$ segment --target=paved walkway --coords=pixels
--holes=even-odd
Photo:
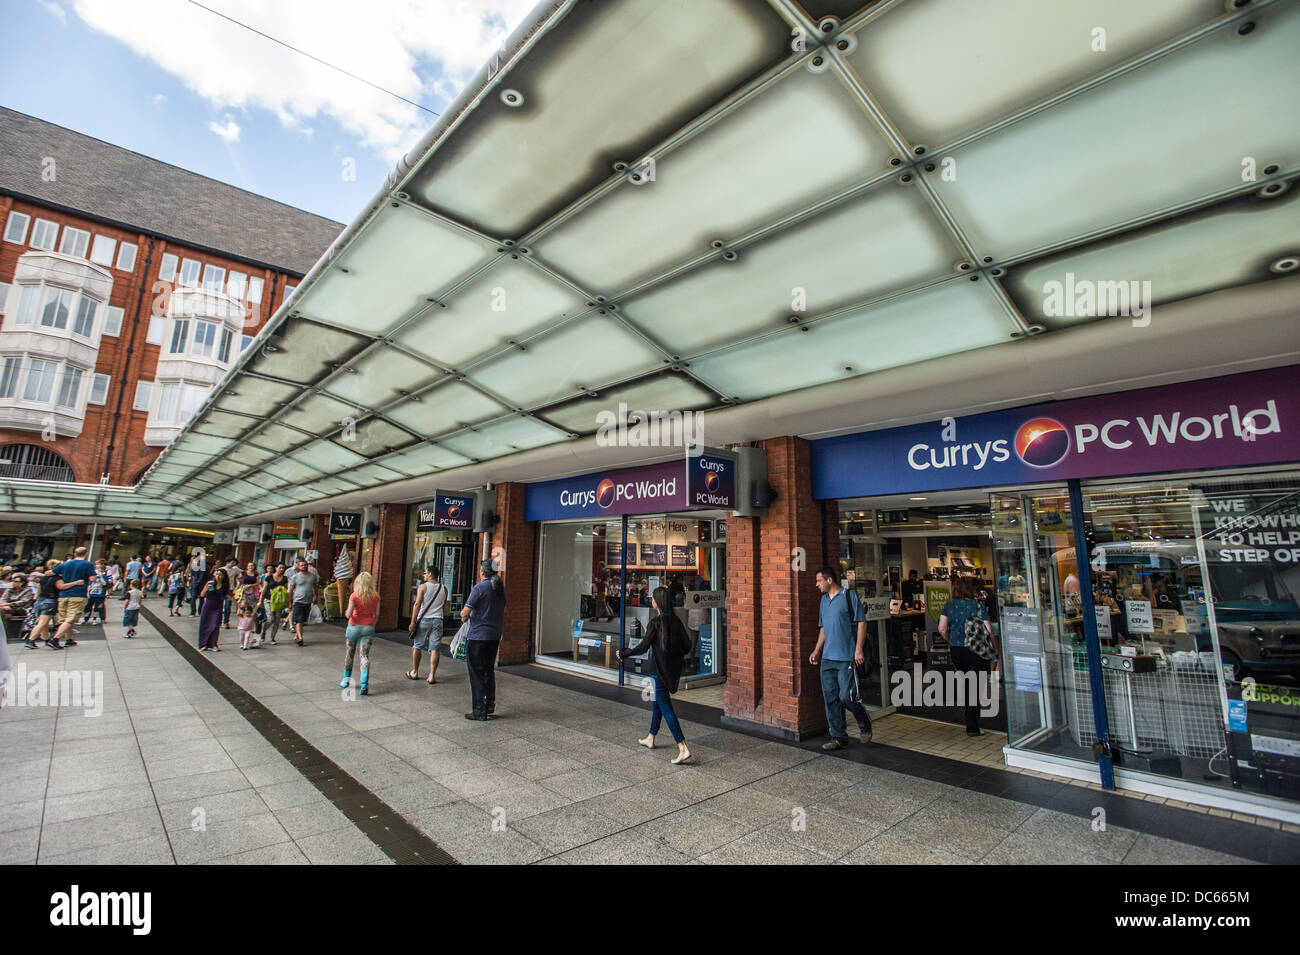
[[[650,751],[636,745],[647,714],[627,705],[502,671],[498,674],[499,719],[483,724],[464,720],[469,697],[464,666],[444,658],[437,687],[403,679],[410,652],[396,641],[375,640],[370,696],[346,699],[338,687],[343,655],[341,630],[320,626],[308,629],[308,646],[281,645],[241,653],[234,630],[223,632],[223,652],[202,655],[411,824],[463,863],[851,863],[978,862],[1174,863],[1237,862],[1241,859],[1129,829],[1094,830],[1090,819],[687,721],[683,724],[698,766],[671,766],[672,746]],[[15,662],[33,672],[73,667],[103,673],[103,714],[89,717],[72,707],[9,706],[0,713],[0,769],[5,797],[0,808],[0,863],[385,863],[392,860],[330,800],[143,618],[138,638],[125,641],[119,625],[106,625],[106,640],[86,640],[66,654],[10,647]],[[194,644],[194,618],[163,619]]]

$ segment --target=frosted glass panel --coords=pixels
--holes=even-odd
[[[472,359],[507,346],[509,338],[519,340],[586,309],[586,302],[570,289],[534,267],[519,261],[507,259],[452,295],[446,309],[435,309],[394,338],[398,343],[444,366],[460,369]]]
[[[302,314],[330,324],[368,335],[381,336],[469,270],[495,252],[496,245],[404,206],[386,207],[367,231],[365,242],[354,243],[338,263],[295,306]]]
[[[521,417],[515,417],[482,428],[473,432],[467,432],[443,439],[441,443],[453,450],[481,460],[486,460],[566,439],[568,434],[539,421]]]
[[[743,0],[693,0],[689,3],[666,3],[661,0],[631,0],[618,4],[579,5],[566,14],[563,29],[544,36],[525,62],[509,70],[498,87],[448,137],[428,164],[428,174],[417,179],[416,193],[499,237],[514,237],[562,199],[609,175],[611,156],[628,160],[685,119],[695,115],[785,53],[790,30],[766,4]],[[506,87],[518,90],[525,102],[516,108],[504,104],[497,93]]]
[[[632,285],[632,278],[657,273],[670,264],[704,252],[715,237],[733,240],[750,230],[887,169],[891,150],[866,120],[865,114],[831,73],[813,74],[803,69],[793,71],[759,96],[743,103],[678,148],[656,157],[654,182],[623,185],[535,243],[540,256],[580,282],[611,291]]]
[[[378,408],[397,397],[400,390],[412,391],[437,379],[442,373],[423,362],[392,348],[379,348],[350,366],[357,372],[334,375],[324,387],[330,394],[364,408]]]
[[[419,402],[407,401],[385,412],[388,417],[426,437],[441,434],[507,413],[509,409],[491,398],[461,382],[448,382],[424,394]]]
[[[1015,0],[906,0],[857,32],[858,48],[848,57],[850,64],[911,141],[937,148],[961,135],[1024,108],[1049,93],[1076,84],[1224,13],[1221,0],[1089,0],[1085,3]],[[923,63],[918,63],[918,52],[924,48]]]
[[[515,349],[474,369],[471,375],[474,381],[501,395],[518,407],[531,408],[566,398],[581,391],[661,369],[664,355],[611,316],[598,314],[571,322],[530,342],[524,352]]]
[[[813,315],[926,280],[952,275],[959,255],[915,187],[892,185],[832,210],[814,220],[740,252],[739,261],[715,263],[626,302],[625,315],[675,353],[684,356],[752,334],[782,326],[801,295],[806,314]]]
[[[693,362],[692,371],[724,394],[750,400],[991,344],[1008,341],[1012,326],[985,282],[973,283],[960,279],[937,288],[827,322],[815,323],[807,333],[791,328],[748,345]]]
[[[469,458],[459,453],[438,445],[426,444],[404,451],[384,459],[385,466],[399,470],[409,476],[415,476],[464,465],[470,463]]]
[[[616,422],[620,417],[620,404],[626,404],[625,420],[629,420],[636,411],[648,413],[695,410],[718,404],[718,396],[683,375],[665,374],[626,388],[615,388],[600,392],[598,398],[587,398],[546,410],[542,415],[549,421],[578,434],[593,433],[610,419],[598,417],[604,413],[613,415]]]
[[[1253,156],[1262,163],[1295,155],[1295,127],[1279,118],[1300,116],[1300,4],[1286,4],[1260,11],[1256,29],[1244,38],[1222,30],[1194,45],[955,152],[956,179],[946,183],[937,171],[930,180],[971,237],[978,253],[1000,259],[1241,184],[1242,156]],[[1117,136],[1138,137],[1140,151],[1116,148]],[[1252,89],[1267,93],[1243,95],[1240,78],[1248,74]]]

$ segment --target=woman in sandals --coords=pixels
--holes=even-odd
[[[350,682],[356,651],[360,647],[360,664],[361,668],[359,684],[360,695],[368,695],[369,662],[369,652],[375,634],[377,614],[380,600],[372,575],[364,571],[358,575],[346,609],[347,626],[345,631],[346,651],[344,674],[339,687],[347,688]]]
[[[649,735],[637,742],[653,750],[662,717],[679,748],[671,762],[679,765],[690,760],[691,756],[672,705],[670,694],[677,691],[685,657],[690,649],[690,639],[682,622],[673,611],[673,600],[667,587],[657,587],[652,596],[657,615],[653,615],[641,645],[619,651],[620,661],[649,652],[648,665],[649,677],[653,684],[654,696]]]
[[[431,565],[425,568],[422,582],[417,589],[412,609],[409,629],[413,643],[412,650],[412,668],[405,674],[409,680],[418,680],[422,650],[429,652],[430,668],[426,683],[436,685],[436,673],[440,658],[440,646],[444,630],[443,613],[447,597],[447,588],[435,578],[435,567]]]

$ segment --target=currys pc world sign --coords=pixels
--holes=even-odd
[[[434,499],[417,507],[417,531],[422,532],[440,529],[462,530],[472,527],[474,499],[473,495],[465,495],[436,492]]]
[[[734,505],[735,459],[728,452],[707,450],[681,461],[608,471],[528,485],[525,492],[525,519],[530,521],[585,517],[616,516],[693,508],[730,508]]]
[[[1300,461],[1300,368],[1292,367],[1095,397],[1077,399],[874,432],[828,438],[812,442],[811,456],[814,497],[823,499],[1097,477],[1123,476],[1198,469]]]

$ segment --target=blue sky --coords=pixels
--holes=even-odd
[[[400,156],[436,118],[227,22],[184,0],[0,0],[8,41],[0,65],[0,104],[234,185],[346,223],[376,191]],[[434,110],[441,111],[530,8],[533,0],[369,0],[359,21],[353,0],[202,0],[211,7]],[[355,180],[344,174],[353,159]]]

